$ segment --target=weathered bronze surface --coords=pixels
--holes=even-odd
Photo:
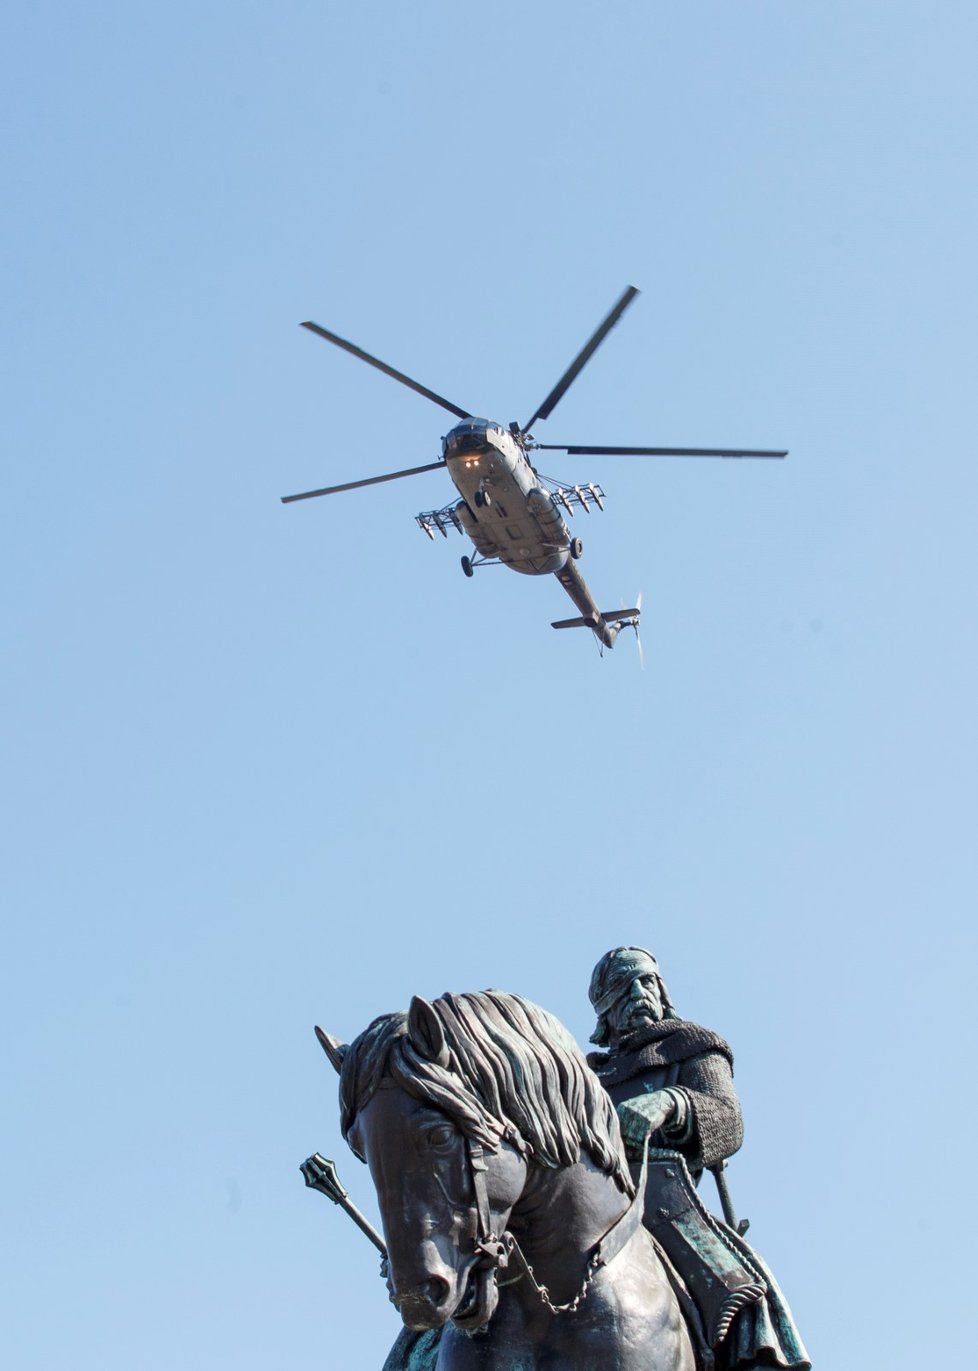
[[[587,1371],[745,1371],[773,1367],[805,1371],[810,1365],[785,1300],[766,1265],[744,1240],[724,1190],[725,1223],[709,1212],[696,1191],[703,1169],[718,1171],[742,1140],[740,1108],[733,1085],[731,1051],[719,1036],[677,1016],[652,955],[639,948],[619,948],[600,959],[591,981],[591,999],[599,1017],[589,1066],[564,1028],[542,1009],[516,996],[491,991],[413,1000],[409,1011],[377,1018],[349,1047],[317,1029],[321,1044],[340,1075],[341,1127],[351,1148],[369,1166],[377,1191],[388,1253],[382,1270],[404,1325],[383,1371],[545,1371]],[[370,1228],[318,1156],[303,1165],[306,1180],[345,1208],[364,1231]]]
[[[807,1368],[810,1364],[785,1299],[765,1263],[743,1238],[747,1223],[736,1224],[722,1168],[743,1143],[741,1108],[733,1084],[733,1055],[725,1041],[710,1030],[682,1019],[675,1009],[655,958],[643,948],[615,948],[600,959],[592,974],[590,997],[598,1019],[591,1041],[605,1050],[589,1054],[588,1060],[617,1106],[622,1135],[634,1166],[645,1147],[652,1147],[659,1164],[649,1167],[644,1221],[677,1269],[696,1308],[688,1312],[703,1362],[713,1356],[717,1368]],[[708,1213],[694,1188],[705,1168],[715,1172],[727,1223]]]

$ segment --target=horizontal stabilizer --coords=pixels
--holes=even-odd
[[[636,619],[640,617],[640,608],[625,609],[602,613],[602,618],[607,622],[611,622]]]
[[[597,621],[590,617],[576,617],[560,621],[553,622],[551,626],[556,629],[565,629],[577,627],[582,627],[592,629],[597,628]]]

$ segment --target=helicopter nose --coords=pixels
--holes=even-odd
[[[471,459],[479,457],[488,452],[492,445],[488,433],[490,426],[488,420],[469,419],[450,431],[444,439],[444,455],[446,459],[458,458]]]
[[[446,443],[446,457],[469,458],[482,456],[490,449],[484,435],[468,434]]]

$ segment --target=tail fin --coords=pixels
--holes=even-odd
[[[597,629],[598,625],[597,621],[589,616],[582,616],[559,621],[552,622],[551,626],[555,629],[566,629],[578,627],[588,628],[593,630]]]
[[[641,610],[640,605],[635,608],[619,610],[587,616],[583,616],[552,622],[552,627],[556,629],[564,629],[581,627],[591,629],[605,647],[613,648],[622,627],[633,626],[638,637],[638,623]]]

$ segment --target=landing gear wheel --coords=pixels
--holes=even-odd
[[[470,558],[464,555],[461,559],[461,566],[465,576],[471,578],[474,573],[472,564]]]
[[[475,503],[478,508],[487,508],[491,507],[491,497],[487,491],[479,490],[475,493],[474,499]]]
[[[578,536],[571,540],[569,549],[571,557],[575,560],[579,559],[582,555],[583,551],[583,542]]]

